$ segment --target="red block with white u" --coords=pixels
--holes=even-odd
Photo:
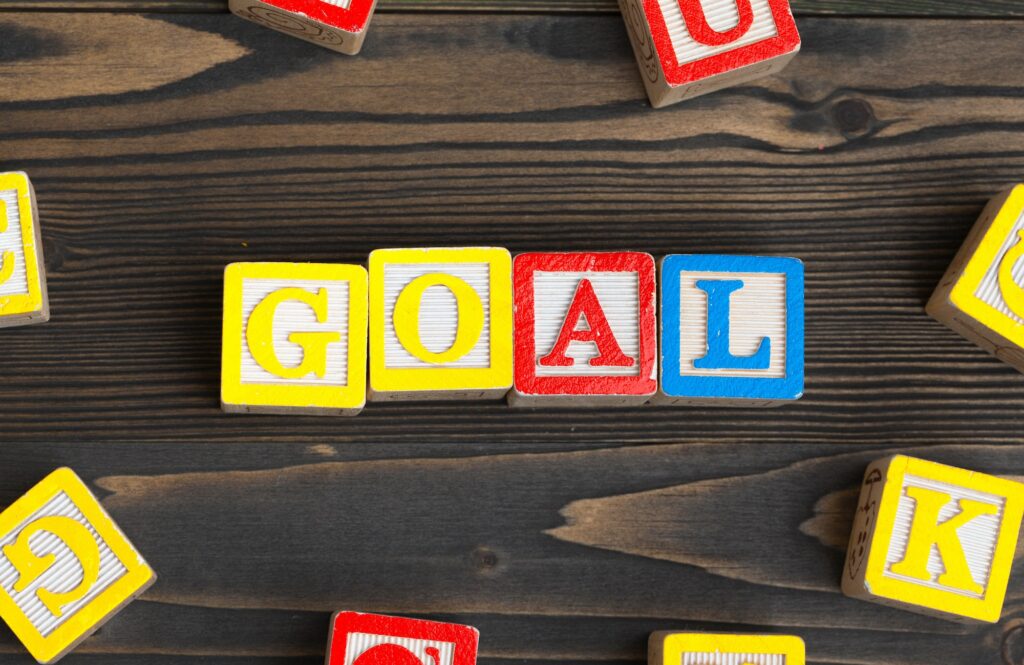
[[[606,253],[528,253],[515,256],[513,268],[515,341],[514,388],[508,399],[511,406],[556,406],[560,405],[621,406],[642,405],[657,392],[655,263],[652,255],[635,252],[610,252]]]
[[[661,107],[728,87],[744,84],[781,71],[800,49],[801,41],[788,0],[618,0],[648,94],[653,107]]]

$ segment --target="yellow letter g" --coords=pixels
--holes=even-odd
[[[327,346],[340,341],[342,333],[333,331],[315,332],[292,332],[287,340],[302,347],[303,359],[296,367],[283,366],[274,350],[273,339],[274,316],[278,308],[283,302],[291,300],[302,302],[312,308],[318,323],[324,323],[328,315],[328,292],[323,287],[314,294],[302,288],[288,287],[275,291],[262,300],[252,311],[246,329],[246,339],[251,354],[258,364],[272,374],[285,379],[301,379],[312,373],[323,379],[327,370]]]

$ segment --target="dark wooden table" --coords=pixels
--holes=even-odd
[[[160,582],[66,661],[70,665],[294,665],[321,662],[330,612],[344,608],[451,619],[480,627],[482,663],[612,665],[644,661],[646,634],[655,629],[782,631],[804,636],[812,664],[1017,665],[1024,659],[1024,564],[1015,569],[1002,624],[963,626],[843,598],[838,583],[857,482],[867,461],[896,450],[988,472],[1024,476],[1024,378],[923,315],[923,303],[989,195],[1024,178],[1024,1],[1013,0],[798,0],[804,51],[781,76],[656,112],[648,107],[619,16],[607,0],[383,0],[363,54],[348,59],[224,14],[223,0],[2,0],[0,18],[0,170],[27,169],[36,182],[43,224],[53,319],[48,325],[0,331],[0,505],[10,502],[57,465],[71,465],[87,480],[161,575]],[[512,411],[500,404],[372,405],[356,419],[223,416],[218,407],[221,276],[224,264],[237,260],[363,261],[372,248],[441,244],[497,244],[513,250],[566,249],[781,254],[801,257],[807,264],[807,391],[803,401],[775,410]],[[31,662],[9,632],[0,628],[0,664]]]

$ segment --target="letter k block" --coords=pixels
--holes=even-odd
[[[237,263],[227,266],[225,273],[222,361],[222,409],[234,413],[302,413],[314,415],[356,415],[366,402],[367,297],[368,283],[366,270],[358,265],[273,263]]]
[[[905,456],[894,456],[873,463],[865,474],[841,585],[846,595],[944,618],[995,622],[999,621],[1024,509],[1024,484]]]

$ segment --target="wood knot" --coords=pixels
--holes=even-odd
[[[832,108],[832,119],[841,133],[848,138],[861,136],[867,133],[874,127],[876,120],[872,106],[866,100],[853,98],[837,101]]]

